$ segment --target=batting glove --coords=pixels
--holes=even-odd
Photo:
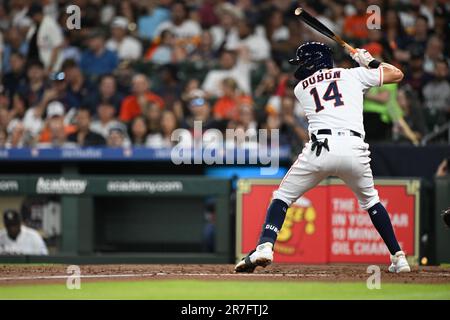
[[[351,54],[352,59],[356,61],[361,67],[364,67],[369,68],[369,64],[373,61],[375,60],[372,56],[367,50],[363,49],[356,49],[356,52]]]

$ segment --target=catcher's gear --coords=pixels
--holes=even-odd
[[[443,211],[442,216],[444,222],[447,227],[450,228],[450,207],[448,208],[447,209]]]
[[[302,80],[308,77],[313,74],[317,71],[323,69],[328,69],[333,68],[333,61],[332,52],[331,48],[323,43],[319,42],[307,42],[298,47],[295,58],[289,60],[289,63],[293,65],[297,65],[298,69],[295,71],[294,75],[298,80]]]

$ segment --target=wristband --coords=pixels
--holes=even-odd
[[[381,64],[381,62],[377,60],[376,61],[375,59],[371,61],[368,66],[371,68],[375,69],[379,67]]]

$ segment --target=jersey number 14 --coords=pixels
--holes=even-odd
[[[334,100],[334,107],[336,107],[344,105],[343,101],[342,100],[342,96],[339,91],[336,81],[334,81],[330,83],[322,97],[323,100],[327,101]],[[311,88],[310,93],[313,97],[316,105],[316,112],[319,112],[324,109],[324,107],[321,103],[321,99],[318,92],[316,87],[312,89]]]

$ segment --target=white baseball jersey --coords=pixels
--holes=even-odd
[[[27,227],[22,225],[21,230],[17,238],[13,240],[9,238],[6,230],[0,230],[0,255],[48,255],[48,251],[46,246],[42,238],[36,230]]]
[[[383,73],[382,68],[374,69],[368,69],[361,67],[349,69],[337,68],[320,70],[304,80],[299,82],[293,91],[303,108],[309,124],[309,131],[313,132],[319,129],[348,129],[353,130],[364,135],[363,118],[363,94],[368,88],[382,85]]]
[[[307,142],[304,149],[283,179],[278,189],[274,191],[273,198],[281,200],[290,205],[306,192],[329,176],[336,176],[340,178],[350,187],[357,197],[361,208],[367,210],[380,201],[374,186],[372,172],[370,166],[370,156],[369,145],[364,142],[363,111],[363,96],[365,91],[371,87],[383,85],[383,71],[381,67],[376,69],[359,68],[347,69],[337,68],[320,70],[299,83],[294,90],[296,96],[305,113],[309,123],[309,134],[315,134],[318,140],[324,142],[326,138],[330,150],[323,148],[319,156],[312,149],[312,141]],[[331,129],[331,134],[318,133],[319,129]],[[355,136],[350,130],[360,133],[362,137]]]

